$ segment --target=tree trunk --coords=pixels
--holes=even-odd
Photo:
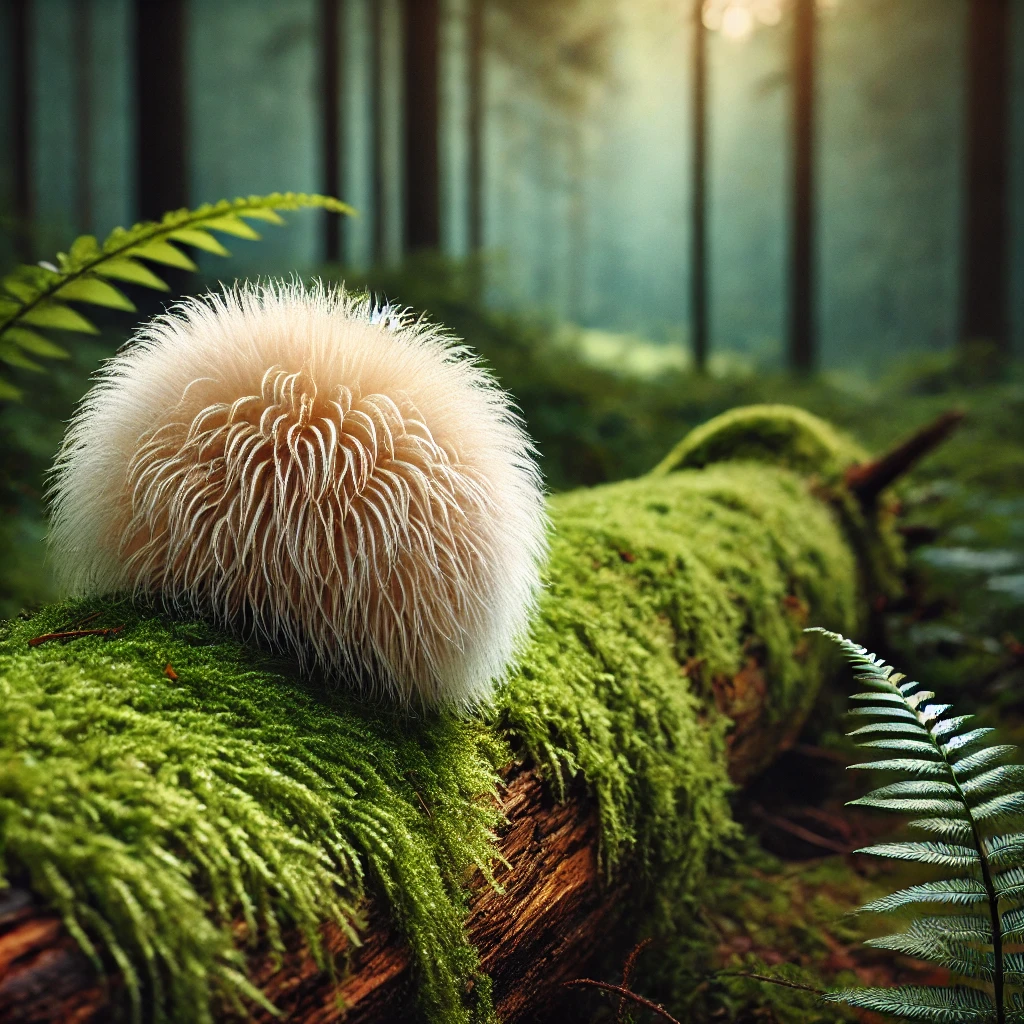
[[[962,341],[983,339],[992,342],[1004,353],[1009,347],[1008,271],[1009,259],[1009,197],[1010,7],[1010,0],[972,0],[969,10],[967,125],[967,158],[965,246],[963,264],[965,275]]]
[[[799,373],[809,373],[817,367],[814,300],[815,289],[814,170],[816,5],[816,0],[796,0],[794,9],[792,74],[793,160],[793,198],[791,248],[790,368]]]
[[[483,202],[484,186],[484,75],[485,31],[485,0],[468,0],[466,35],[468,124],[467,129],[468,165],[467,169],[468,209],[468,244],[471,252],[478,253],[484,246]]]
[[[707,180],[707,33],[703,22],[704,0],[694,0],[692,23],[693,38],[692,43],[692,185],[691,268],[691,299],[692,351],[695,370],[705,372],[708,355],[707,236],[706,226],[707,218],[706,184]]]
[[[187,12],[184,0],[135,0],[135,23],[137,94],[137,181],[139,214],[144,219],[158,219],[167,211],[188,205],[187,109],[185,87],[185,58]]]
[[[407,0],[404,9],[405,60],[404,64],[405,144],[404,158],[405,216],[405,244],[408,251],[439,249],[440,242],[439,89],[440,29],[440,0]]]

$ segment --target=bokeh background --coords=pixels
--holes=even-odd
[[[328,260],[358,269],[399,263],[408,251],[431,247],[457,259],[481,250],[494,254],[487,277],[487,302],[501,308],[540,310],[583,327],[672,343],[685,353],[693,344],[695,0],[5,0],[0,7],[0,209],[26,233],[33,257],[60,247],[76,232],[96,232],[202,200],[282,189],[341,194],[361,215],[336,230],[309,216],[266,244],[237,255],[232,272],[312,271]],[[708,333],[712,358],[775,367],[787,363],[794,207],[795,98],[798,94],[800,9],[818,7],[812,48],[813,108],[796,111],[813,119],[814,350],[821,367],[876,367],[914,352],[946,350],[985,322],[965,322],[965,288],[972,266],[1004,263],[1003,332],[1019,346],[1024,335],[1024,3],[999,0],[701,0],[706,47],[705,100]],[[1002,234],[970,231],[971,191],[983,188],[998,211]],[[999,197],[992,169],[971,175],[972,155],[1004,165]],[[972,34],[985,36],[972,61]]]
[[[473,345],[520,404],[553,491],[644,473],[690,427],[734,404],[787,400],[829,417],[877,451],[952,405],[969,411],[966,427],[910,479],[902,494],[914,542],[911,610],[889,609],[893,645],[940,683],[974,688],[984,700],[1018,700],[1024,632],[1024,133],[1024,3],[1017,0],[0,0],[0,265],[51,259],[81,232],[97,234],[183,206],[277,189],[342,196],[359,211],[353,219],[299,211],[257,243],[230,238],[231,260],[196,253],[201,273],[169,275],[179,293],[258,274],[325,277],[429,314]],[[54,593],[45,556],[45,476],[67,419],[94,371],[166,297],[127,287],[141,312],[100,317],[101,335],[66,337],[69,359],[47,363],[43,373],[0,365],[0,375],[22,398],[0,401],[0,616],[46,601]]]
[[[909,559],[906,598],[874,607],[875,645],[893,662],[1012,740],[1024,730],[1024,0],[0,0],[0,269],[52,259],[76,238],[223,198],[288,189],[341,196],[359,211],[352,219],[295,211],[257,242],[226,237],[231,259],[194,252],[200,273],[167,272],[174,292],[193,293],[251,275],[322,277],[431,316],[469,343],[519,403],[553,492],[645,473],[689,428],[733,406],[762,401],[797,404],[829,419],[878,452],[952,407],[968,413],[961,430],[898,486]],[[759,971],[796,963],[817,986],[861,965],[860,981],[920,980],[850,953],[862,937],[842,914],[864,900],[865,875],[834,854],[858,845],[845,808],[848,752],[837,735],[844,690],[828,691],[798,744],[746,792],[736,811],[761,852],[719,874],[695,920],[715,930],[715,963]],[[70,414],[99,365],[174,297],[125,285],[139,313],[94,311],[99,335],[49,333],[68,353],[32,369],[0,345],[0,620],[55,597],[46,550],[46,475]],[[807,1024],[836,1019],[805,993],[736,977],[698,985],[709,973],[705,941],[661,966],[692,976],[693,1005],[672,1008],[682,1019]]]

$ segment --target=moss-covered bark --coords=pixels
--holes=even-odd
[[[242,918],[249,938],[279,943],[281,928],[296,924],[315,945],[317,925],[328,919],[358,931],[360,897],[369,890],[385,900],[411,944],[424,1011],[433,1021],[488,1016],[487,984],[469,986],[478,961],[462,930],[463,881],[471,865],[487,866],[496,811],[490,798],[499,767],[516,754],[535,759],[560,793],[578,776],[597,797],[607,872],[626,864],[650,882],[668,927],[679,898],[695,893],[710,854],[736,833],[728,808],[727,715],[742,719],[753,700],[757,728],[744,739],[747,772],[797,728],[822,676],[821,651],[801,637],[805,622],[854,632],[860,607],[857,551],[869,549],[880,566],[891,558],[874,534],[822,496],[823,479],[839,494],[836,472],[860,454],[818,421],[777,407],[756,415],[792,439],[814,430],[822,444],[795,459],[738,445],[739,462],[715,458],[691,470],[692,453],[650,477],[553,498],[554,538],[546,585],[532,638],[494,708],[480,720],[402,718],[317,682],[299,682],[293,670],[202,626],[136,611],[123,602],[55,606],[1,628],[0,649],[0,871],[55,904],[84,948],[104,953],[124,973],[140,1014],[163,1009],[176,1019],[201,1020],[221,1001],[249,995],[230,922]],[[123,626],[116,634],[29,646],[29,641],[96,612],[88,628]],[[716,427],[704,427],[691,450],[715,450]],[[717,428],[737,438],[734,419]]]

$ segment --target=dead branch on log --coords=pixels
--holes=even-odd
[[[965,417],[964,410],[953,409],[946,412],[877,459],[852,467],[845,472],[845,484],[857,497],[862,507],[866,509],[872,506],[882,491],[911,469],[921,458],[936,448],[958,427]]]

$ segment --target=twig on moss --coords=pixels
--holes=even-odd
[[[672,1024],[680,1024],[680,1022],[670,1014],[661,1006],[641,996],[622,986],[590,979],[575,979],[563,983],[564,987],[583,986],[590,986],[619,995],[624,999],[628,999],[643,1007]]]
[[[845,484],[856,496],[863,507],[869,508],[883,490],[908,471],[925,455],[937,447],[958,427],[965,417],[964,410],[955,409],[945,412],[882,456],[869,462],[850,467],[845,474]]]
[[[116,635],[124,629],[124,625],[114,627],[91,629],[82,629],[61,631],[44,634],[33,638],[28,641],[29,647],[36,647],[44,643],[55,640],[71,640],[86,636],[109,636]]]

